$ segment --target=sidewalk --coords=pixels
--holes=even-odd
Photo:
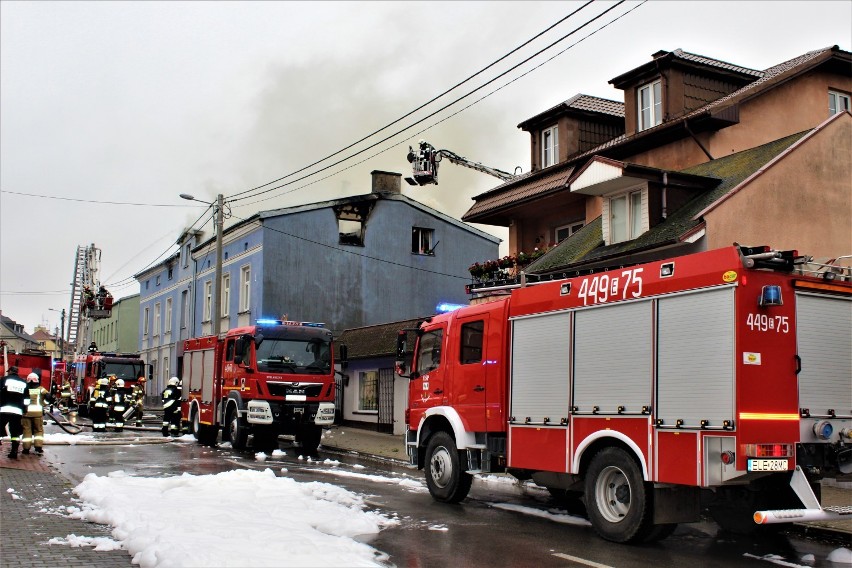
[[[75,506],[72,484],[51,467],[44,456],[28,455],[12,460],[8,458],[9,441],[5,440],[0,449],[0,513],[3,527],[2,550],[0,557],[0,568],[42,568],[63,566],[76,567],[113,568],[123,566],[132,566],[131,559],[126,550],[95,551],[93,546],[75,547],[63,544],[50,545],[46,543],[50,538],[87,537],[111,539],[111,527],[68,518],[66,507]]]
[[[408,459],[402,434],[396,436],[359,428],[343,426],[335,426],[325,431],[321,440],[321,448],[347,453],[352,453],[361,456],[393,461],[408,465]]]

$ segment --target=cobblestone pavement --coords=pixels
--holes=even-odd
[[[73,486],[47,463],[46,458],[33,455],[19,456],[19,460],[12,460],[7,457],[9,446],[7,440],[0,448],[0,517],[2,525],[2,538],[0,544],[0,568],[51,568],[74,567],[113,568],[132,565],[130,555],[125,550],[95,551],[93,546],[75,547],[64,544],[46,544],[52,538],[66,538],[70,535],[81,537],[101,537],[110,538],[110,527],[69,518],[65,507],[78,506],[72,491]]]

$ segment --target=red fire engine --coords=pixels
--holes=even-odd
[[[146,376],[146,369],[150,375],[151,366],[145,364],[138,353],[103,353],[95,351],[76,355],[71,375],[72,396],[80,412],[87,413],[87,406],[98,379],[115,375],[117,379],[123,379],[127,390],[132,389],[139,377]]]
[[[431,317],[420,324],[411,362],[406,444],[411,464],[426,470],[427,487],[435,500],[453,503],[466,498],[475,472],[503,471],[545,487],[555,494],[583,497],[590,523],[603,538],[620,543],[664,539],[678,523],[697,521],[703,503],[724,527],[835,517],[841,513],[821,509],[804,472],[814,476],[852,470],[852,289],[848,269],[838,274],[832,267],[819,277],[803,275],[804,258],[794,251],[781,252],[737,246],[536,284],[524,283],[499,299]],[[407,332],[401,330],[398,343],[399,373],[410,365],[403,361]],[[754,512],[762,508],[798,510]]]
[[[5,376],[9,367],[14,366],[18,367],[18,375],[25,379],[29,374],[34,372],[39,375],[41,386],[51,391],[53,384],[61,385],[62,374],[60,369],[54,369],[54,363],[50,355],[44,351],[35,349],[27,349],[19,353],[8,351],[5,342],[0,342],[0,377]]]
[[[185,396],[182,406],[183,417],[199,442],[206,445],[215,445],[220,427],[223,432],[223,440],[230,441],[235,449],[244,449],[250,444],[257,450],[276,449],[279,434],[293,434],[306,452],[314,452],[319,444],[323,427],[333,423],[335,415],[335,389],[332,333],[319,323],[259,319],[256,325],[231,329],[222,336],[208,336],[185,340],[184,345],[182,388]],[[345,359],[345,350],[340,359]]]

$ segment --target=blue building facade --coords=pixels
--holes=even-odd
[[[468,267],[479,259],[498,257],[499,239],[401,194],[401,174],[373,171],[371,193],[288,208],[264,211],[227,228],[222,237],[221,330],[251,324],[261,318],[324,322],[337,336],[345,329],[432,315],[441,303],[468,304],[465,284],[470,281]],[[182,235],[180,253],[137,275],[141,287],[140,320],[141,350],[146,361],[155,365],[155,376],[166,379],[181,369],[182,339],[212,334],[216,255],[214,237],[201,242],[199,233]],[[173,310],[169,320],[165,314],[167,302]]]

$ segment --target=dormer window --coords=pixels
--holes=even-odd
[[[558,150],[558,130],[557,126],[553,126],[542,131],[541,136],[541,146],[542,150],[541,161],[541,167],[544,168],[548,167],[557,163],[559,155]]]
[[[661,82],[658,80],[641,87],[637,91],[638,107],[638,132],[660,124],[662,120]]]
[[[631,240],[639,237],[648,227],[646,207],[643,207],[643,201],[647,204],[647,198],[643,199],[643,195],[647,190],[643,188],[634,188],[633,190],[606,198],[605,203],[604,219],[607,223],[603,233],[608,237],[607,245]]]
[[[832,116],[835,114],[842,112],[850,111],[850,95],[833,91],[829,91],[829,115]]]

